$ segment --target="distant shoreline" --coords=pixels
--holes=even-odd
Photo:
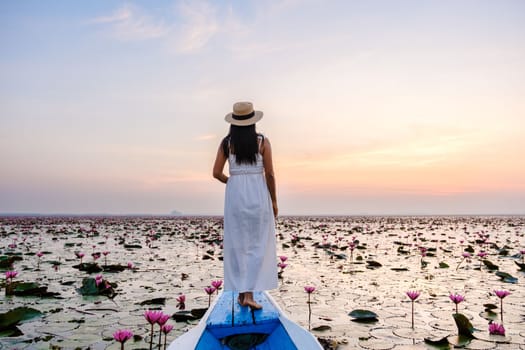
[[[123,218],[127,217],[132,218],[219,218],[224,215],[204,214],[180,214],[176,215],[170,214],[73,214],[61,213],[53,214],[31,213],[0,213],[0,218],[24,217],[57,218],[79,217],[80,218]],[[330,218],[353,217],[521,217],[525,216],[525,213],[513,213],[509,214],[302,214],[280,215],[279,218],[303,218],[307,217],[316,218]]]

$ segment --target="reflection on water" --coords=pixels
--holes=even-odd
[[[278,288],[270,293],[293,320],[308,328],[308,305],[304,285],[317,287],[311,298],[313,333],[342,349],[417,349],[434,348],[424,343],[424,338],[436,339],[448,338],[452,344],[458,336],[452,315],[456,308],[448,297],[451,292],[466,296],[459,309],[479,331],[477,339],[465,346],[470,349],[525,349],[525,304],[524,275],[516,263],[524,262],[519,250],[525,249],[525,217],[289,217],[278,219],[277,253],[288,257]],[[5,312],[19,306],[29,306],[44,312],[44,317],[20,324],[21,336],[0,338],[0,345],[7,348],[49,349],[51,345],[63,348],[120,349],[112,339],[113,331],[126,328],[143,337],[141,341],[127,341],[126,349],[147,347],[149,340],[149,326],[142,315],[147,308],[160,308],[166,313],[177,312],[177,295],[186,294],[186,309],[207,307],[208,297],[203,289],[222,276],[221,247],[222,219],[214,217],[193,218],[133,217],[55,217],[51,218],[1,218],[1,254],[20,257],[11,268],[19,272],[15,280],[37,282],[48,287],[48,291],[60,293],[61,299],[1,295],[0,312]],[[116,297],[112,300],[102,296],[81,296],[77,291],[86,276],[96,277],[72,267],[80,262],[75,252],[84,252],[83,262],[93,262],[92,253],[105,252],[108,265],[133,263],[134,268],[114,273],[102,272],[105,279],[118,284]],[[488,319],[499,320],[499,307],[489,312],[483,304],[500,304],[493,289],[505,289],[512,293],[504,299],[506,337],[498,338],[488,335]],[[369,323],[354,322],[348,314],[353,309],[366,309],[376,313],[379,320]],[[482,251],[489,254],[484,258],[517,279],[517,283],[504,283],[477,254]],[[174,329],[168,336],[168,342],[194,326],[197,321],[176,323],[171,319]],[[415,329],[411,329],[411,303],[405,293],[408,289],[422,292],[414,305]],[[139,305],[154,298],[166,298],[166,305]],[[103,256],[96,261],[100,266],[105,264]],[[471,258],[462,258],[464,251],[470,252]],[[45,253],[38,263],[37,251]]]

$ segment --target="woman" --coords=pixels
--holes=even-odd
[[[234,104],[232,113],[226,115],[225,120],[231,124],[229,133],[222,141],[218,149],[213,169],[213,177],[226,184],[224,212],[224,290],[239,291],[239,304],[254,309],[263,308],[253,299],[253,292],[277,288],[277,266],[275,234],[275,218],[278,213],[275,178],[273,169],[271,145],[267,138],[256,132],[255,123],[262,118],[263,112],[255,111],[251,102],[239,102]],[[224,174],[226,159],[229,163],[229,177]]]

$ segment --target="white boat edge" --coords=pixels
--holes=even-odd
[[[323,348],[314,335],[288,318],[288,317],[275,300],[268,292],[263,292],[279,313],[279,319],[281,323],[297,348],[303,350],[323,350]],[[210,313],[212,312],[217,302],[222,296],[223,292],[221,292],[212,303],[197,325],[171,342],[167,350],[178,350],[183,349],[188,350],[195,349],[206,327],[206,323]]]

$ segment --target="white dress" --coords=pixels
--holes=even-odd
[[[224,289],[241,292],[270,290],[278,287],[275,229],[275,225],[271,199],[265,179],[262,155],[258,152],[256,164],[236,164],[235,155],[230,153],[228,158],[230,176],[226,185],[224,213],[224,239],[223,243],[224,281]]]

